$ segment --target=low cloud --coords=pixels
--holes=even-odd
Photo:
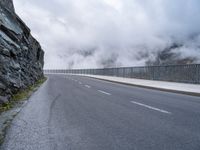
[[[14,0],[16,11],[31,29],[33,34],[40,42],[46,53],[45,60],[45,68],[87,68],[106,67],[129,66],[145,65],[147,61],[156,59],[156,54],[175,43],[182,46],[173,49],[173,53],[177,54],[181,58],[192,57],[196,62],[200,62],[200,0],[150,0],[62,0],[36,0],[32,1],[22,0]]]

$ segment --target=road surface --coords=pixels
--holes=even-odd
[[[147,89],[136,87],[112,83],[90,78],[77,76],[55,75],[49,75],[48,79],[37,92],[33,94],[28,103],[14,120],[8,132],[4,143],[1,148],[4,150],[200,150],[200,98],[196,97]]]

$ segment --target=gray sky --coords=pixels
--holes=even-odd
[[[38,39],[46,53],[45,58],[45,68],[89,68],[109,66],[129,66],[144,65],[147,59],[154,59],[156,53],[174,43],[180,43],[184,44],[181,48],[175,49],[174,53],[178,54],[183,58],[187,56],[196,57],[200,60],[200,0],[31,0],[14,0],[16,11],[31,29],[34,36]],[[142,58],[140,57],[148,53],[148,58]]]

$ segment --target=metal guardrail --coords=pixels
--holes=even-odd
[[[76,74],[82,74],[99,75],[112,76],[130,78],[144,79],[151,80],[167,81],[176,82],[189,83],[196,84],[200,84],[200,64],[192,64],[188,65],[174,65],[158,66],[154,66],[134,67],[128,67],[112,68],[92,69],[84,69],[60,70],[44,70],[44,73],[48,74],[49,73],[57,73]]]

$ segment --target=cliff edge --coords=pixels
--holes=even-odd
[[[39,79],[43,77],[44,53],[38,41],[31,35],[30,30],[25,24],[18,16],[15,12],[12,0],[0,0],[0,104],[8,102],[13,94],[17,93],[20,90],[24,89],[33,84]]]

